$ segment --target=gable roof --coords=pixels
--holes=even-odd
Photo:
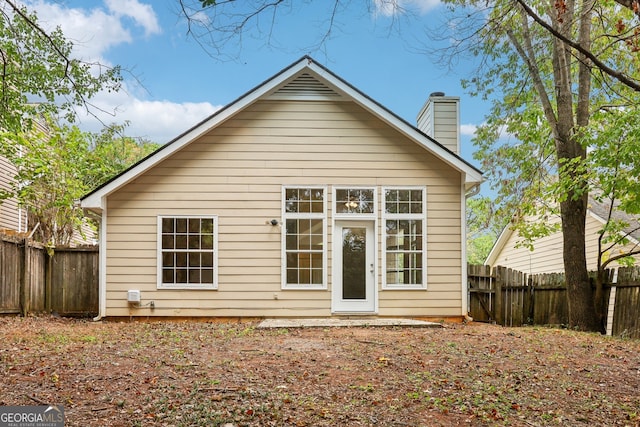
[[[91,209],[102,209],[104,198],[209,131],[260,99],[291,99],[349,101],[354,102],[428,151],[464,175],[466,188],[470,189],[482,182],[482,172],[466,161],[427,135],[360,91],[308,56],[304,56],[300,59],[185,132],[148,156],[86,195],[81,200],[81,207]]]
[[[637,217],[615,209],[615,204],[614,209],[611,215],[613,220],[622,221],[630,225],[623,230],[623,231],[634,244],[640,244],[640,223]],[[514,232],[508,224],[502,231],[493,246],[484,263],[486,265],[493,265],[496,261],[499,255],[505,248],[507,242]],[[602,224],[606,224],[610,206],[611,205],[604,202],[600,202],[591,196],[588,197],[587,214]]]

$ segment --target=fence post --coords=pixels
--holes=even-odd
[[[494,286],[495,290],[494,309],[494,319],[498,325],[504,326],[504,313],[502,288],[505,280],[506,267],[498,266],[494,268],[495,282]]]
[[[20,282],[20,302],[21,312],[22,316],[26,316],[29,312],[31,284],[30,260],[29,239],[27,236],[23,240],[24,245],[22,261],[22,276]]]
[[[48,251],[44,251],[45,261],[45,271],[44,275],[45,283],[45,310],[48,314],[52,312],[52,269],[53,257]]]

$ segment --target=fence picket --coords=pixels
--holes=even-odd
[[[563,273],[542,274],[530,275],[501,266],[496,266],[492,271],[489,266],[469,265],[468,272],[469,288],[469,315],[477,321],[493,321],[504,326],[519,326],[527,324],[542,325],[566,325],[568,321],[568,307],[567,292]],[[611,286],[616,286],[612,331],[613,335],[621,335],[640,339],[640,267],[619,268],[617,272],[617,283],[613,283],[616,271],[611,270],[606,272],[605,297],[608,302]],[[479,285],[482,280],[493,285],[484,291]],[[481,303],[481,298],[492,300],[495,304],[487,305]]]
[[[25,246],[25,239],[17,239],[11,236],[0,235],[0,314],[55,312],[67,316],[87,316],[96,315],[98,311],[98,247],[74,248],[57,248],[52,259],[44,248],[32,242]]]

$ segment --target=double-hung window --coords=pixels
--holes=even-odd
[[[159,258],[158,262],[159,288],[198,289],[217,289],[217,216],[159,216],[158,223]]]
[[[396,187],[383,189],[383,222],[385,226],[385,240],[384,263],[385,267],[384,282],[383,287],[397,289],[422,289],[426,287],[426,243],[425,239],[426,231],[426,191],[424,187]]]
[[[322,187],[284,187],[283,192],[283,218],[284,222],[283,245],[284,250],[283,277],[283,289],[321,289],[326,288],[326,188]]]

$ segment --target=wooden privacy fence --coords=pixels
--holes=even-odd
[[[97,247],[65,248],[57,248],[51,257],[45,248],[26,239],[9,236],[0,236],[0,314],[21,314],[53,312],[66,316],[87,316],[98,315],[98,262],[99,256]]]
[[[479,265],[468,265],[469,314],[475,320],[495,323],[506,326],[537,325],[559,325],[568,324],[568,304],[564,273],[542,274],[531,275],[503,267],[495,267],[492,271],[489,266]],[[616,281],[614,283],[615,271],[610,270],[608,282],[605,286],[605,301],[609,301],[608,313],[607,332],[614,335],[640,338],[640,267],[618,268]]]

